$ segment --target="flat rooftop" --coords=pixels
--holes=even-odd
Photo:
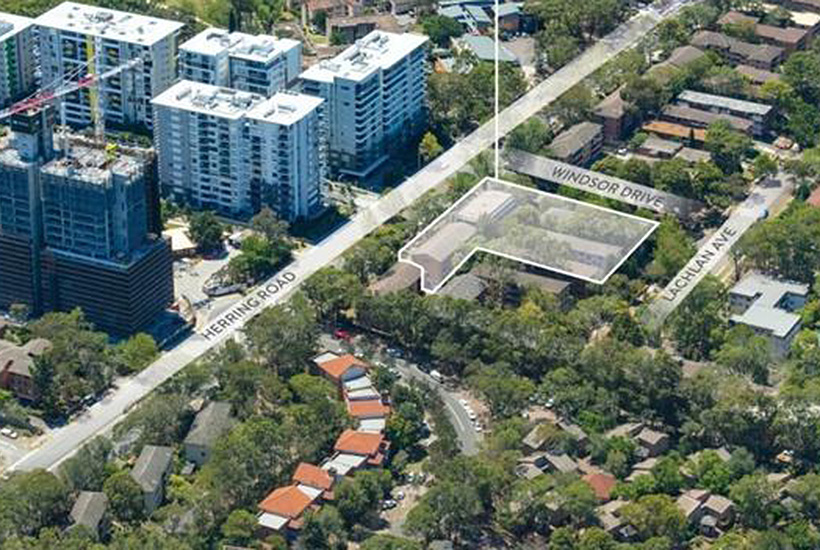
[[[774,308],[783,297],[790,294],[805,297],[809,294],[809,285],[770,277],[758,272],[751,272],[746,275],[731,289],[730,293],[750,298],[756,298],[755,305]]]
[[[266,98],[261,95],[229,88],[224,88],[210,84],[181,80],[152,100],[152,105],[181,109],[227,119],[239,119],[254,107],[264,102]]]
[[[399,251],[399,259],[421,270],[421,289],[429,293],[436,293],[446,288],[447,283],[476,252],[484,252],[597,284],[603,284],[656,228],[658,222],[491,178],[485,178],[424,229]],[[484,216],[475,224],[466,222],[461,215],[462,209],[474,210],[476,202],[490,204],[495,216]],[[480,200],[483,194],[488,194],[489,201]],[[467,219],[476,219],[468,214]]]
[[[73,2],[64,2],[35,19],[35,23],[39,26],[141,45],[151,45],[179,31],[184,25],[180,22],[86,5]]]
[[[301,79],[325,82],[331,82],[336,78],[342,78],[355,81],[364,79],[375,71],[389,68],[428,41],[427,36],[409,33],[399,34],[375,30],[332,59],[319,62],[302,73]]]
[[[5,40],[13,36],[31,26],[34,22],[34,20],[23,16],[0,12],[0,41]]]
[[[285,38],[279,38],[269,35],[254,35],[238,32],[230,32],[223,29],[209,28],[196,35],[181,45],[179,49],[183,51],[208,56],[214,56],[226,52],[231,56],[261,62],[266,62],[274,59],[285,52],[300,46],[298,41]]]
[[[725,109],[737,112],[742,112],[754,115],[765,116],[772,110],[772,106],[770,105],[742,100],[728,97],[687,90],[678,95],[678,100]]]
[[[104,185],[109,183],[114,175],[130,177],[143,173],[145,163],[144,159],[126,154],[118,153],[111,155],[101,148],[72,144],[66,156],[50,161],[42,167],[42,173],[97,185]]]

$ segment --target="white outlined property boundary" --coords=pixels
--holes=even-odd
[[[496,178],[486,177],[461,197],[399,250],[398,260],[418,268],[421,274],[421,291],[430,294],[435,294],[478,252],[486,253],[595,284],[603,285],[658,227],[659,222],[638,216],[620,212],[597,205],[549,193]],[[462,204],[482,191],[490,182],[528,193],[579,206],[612,214],[650,226],[644,234],[615,264],[602,278],[596,279],[555,267],[481,246],[474,247],[458,264],[451,268],[439,283],[430,288],[426,286],[427,273],[425,267],[412,260],[408,251],[427,237],[430,232],[435,231],[438,224],[446,219]]]

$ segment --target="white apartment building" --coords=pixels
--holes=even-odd
[[[304,93],[324,98],[327,102],[329,137],[329,160],[333,176],[347,175],[356,178],[367,177],[387,159],[390,152],[406,145],[408,139],[417,135],[424,129],[426,122],[427,63],[426,58],[427,37],[410,33],[398,34],[375,30],[336,57],[312,66],[301,75],[301,86]]]
[[[35,42],[33,20],[28,18],[10,14],[0,13],[0,107],[6,106],[14,101],[22,98],[32,91],[35,81],[35,72],[36,60],[34,50]]]
[[[173,84],[176,78],[177,37],[183,23],[69,2],[65,2],[36,18],[35,23],[38,27],[42,77],[43,85],[62,80],[77,80],[90,73],[99,74],[137,58],[143,59],[142,63],[100,83],[94,88],[81,90],[62,99],[67,123],[79,127],[89,125],[93,120],[91,98],[98,93],[100,108],[108,124],[123,127],[133,126],[151,128],[153,112],[149,101]]]
[[[211,28],[203,31],[181,45],[179,49],[180,79],[238,89],[270,97],[276,92],[283,91],[296,79],[301,69],[302,57],[302,44],[295,40],[265,35],[256,36],[243,33]]]
[[[268,98],[258,94],[189,81],[180,81],[155,99],[155,141],[158,157],[160,183],[166,196],[197,208],[212,209],[230,217],[245,218],[257,213],[262,206],[269,206],[287,221],[311,217],[321,209],[321,187],[325,166],[324,101],[320,98],[288,92],[279,92]]]

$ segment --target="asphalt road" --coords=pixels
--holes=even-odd
[[[252,312],[237,320],[225,319],[234,312],[230,308],[215,323],[222,321],[224,330],[207,338],[199,334],[192,335],[110,395],[108,399],[92,406],[83,416],[66,426],[53,430],[38,447],[10,466],[12,470],[54,469],[87,441],[105,432],[122,419],[131,407],[189,363],[241,330],[247,321],[264,309],[282,302],[308,277],[337,258],[361,239],[406,208],[427,192],[441,185],[481,152],[491,147],[495,141],[495,120],[491,119],[388,194],[355,215],[349,222],[305,253],[285,269],[259,287],[264,288],[288,275],[288,284],[276,286],[276,292],[262,293]],[[554,101],[561,95],[622,51],[634,45],[663,19],[672,15],[685,2],[675,1],[660,12],[653,8],[644,10],[588,49],[581,55],[545,80],[500,113],[498,128],[501,137]],[[244,301],[244,297],[237,300],[237,304]]]

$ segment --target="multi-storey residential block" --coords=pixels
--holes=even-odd
[[[86,126],[94,120],[96,99],[107,123],[123,127],[133,126],[151,128],[153,114],[150,103],[151,99],[169,87],[176,79],[177,37],[182,23],[69,2],[65,2],[35,19],[39,34],[42,80],[46,84],[56,81],[76,81],[90,73],[99,74],[135,59],[143,59],[138,65],[100,83],[94,87],[80,90],[61,99],[67,122],[76,127]]]
[[[35,80],[34,30],[33,20],[12,14],[0,13],[0,108],[26,95],[32,90]]]
[[[269,206],[284,219],[291,221],[312,216],[321,208],[320,184],[324,175],[325,155],[323,99],[301,94],[280,92],[269,98],[248,92],[189,81],[181,81],[154,100],[156,115],[155,142],[159,157],[159,177],[165,194],[178,201],[200,208],[212,209],[229,216],[244,218],[254,214],[263,206]]]
[[[183,80],[187,80],[242,90],[270,97],[276,92],[285,90],[296,78],[301,68],[301,43],[295,40],[264,35],[256,36],[212,28],[203,31],[180,46],[179,52],[180,76]]]
[[[426,52],[427,37],[413,34],[398,34],[374,31],[334,58],[314,65],[301,75],[302,92],[324,98],[327,102],[330,166],[334,177],[345,175],[360,178],[366,178],[387,159],[391,150],[397,150],[406,145],[409,139],[420,134],[426,123],[426,110],[427,73]]]
[[[78,307],[101,329],[120,334],[132,333],[146,326],[171,303],[173,296],[172,256],[169,243],[156,235],[151,211],[159,209],[153,192],[155,159],[152,151],[106,149],[77,137],[63,140],[64,149],[55,151],[51,134],[51,117],[47,109],[15,114],[12,119],[12,138],[0,144],[0,307],[7,307],[14,303],[26,303],[35,314],[55,310],[65,311]]]

